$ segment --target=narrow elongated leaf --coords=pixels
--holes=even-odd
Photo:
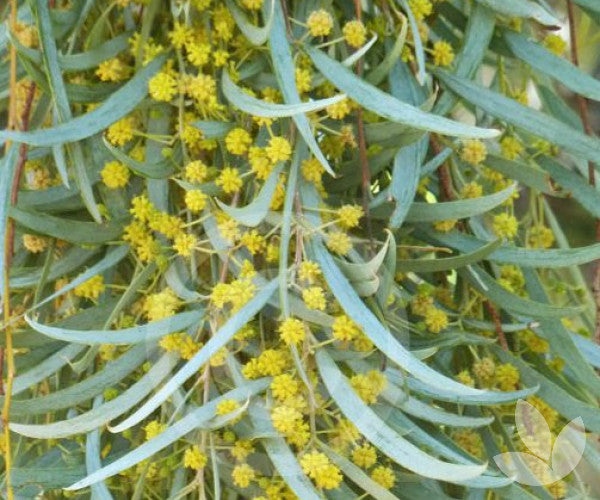
[[[573,171],[568,169],[549,157],[544,156],[537,158],[537,163],[564,189],[568,190],[575,200],[581,204],[588,212],[598,218],[600,217],[600,193],[593,187],[588,184],[587,180]]]
[[[416,56],[418,70],[417,77],[418,80],[421,85],[425,84],[426,75],[425,60],[425,53],[421,37],[421,33],[419,29],[419,24],[407,0],[397,0],[408,17],[411,29],[411,33],[413,36],[415,56]]]
[[[59,124],[72,121],[72,114],[58,59],[58,52],[52,30],[48,3],[43,0],[36,0],[36,6],[43,58],[52,97],[58,118]],[[74,169],[76,181],[83,200],[89,212],[96,222],[100,223],[102,219],[92,191],[92,185],[85,168],[84,156],[80,144],[75,143],[67,147]],[[69,184],[65,168],[60,168],[63,184],[68,188]],[[62,163],[59,159],[58,166]]]
[[[559,20],[537,3],[531,0],[477,0],[477,2],[487,6],[493,10],[501,14],[512,17],[521,17],[533,19],[541,24],[549,26],[558,26],[561,24]]]
[[[17,161],[19,148],[13,144],[5,153],[5,155],[2,159],[0,171],[0,235],[5,238],[8,222],[9,211],[11,204],[10,200],[11,198],[10,194]],[[5,273],[0,271],[0,296],[4,296],[5,290]],[[5,245],[0,244],[0,261],[3,266],[6,261]]]
[[[497,155],[488,154],[485,161],[485,165],[497,171],[510,178],[518,181],[522,184],[537,190],[543,193],[554,195],[558,193],[553,188],[550,182],[549,176],[541,170],[523,162],[510,160]]]
[[[286,482],[298,498],[312,500],[319,500],[321,497],[305,474],[301,468],[295,455],[282,437],[278,436],[278,434],[272,426],[270,416],[267,411],[257,403],[251,405],[249,413],[253,426],[259,435],[266,436],[261,441],[268,455],[281,477],[285,478]]]
[[[100,429],[96,429],[87,434],[86,439],[86,470],[87,474],[90,474],[97,470],[102,468],[101,456]],[[114,500],[108,488],[104,482],[101,483],[92,485],[91,489],[93,500]],[[100,406],[103,401],[102,395],[94,399],[94,407]]]
[[[541,331],[545,339],[549,342],[553,352],[560,353],[561,358],[565,360],[570,369],[581,385],[585,387],[598,397],[600,393],[600,379],[593,368],[586,361],[585,357],[575,344],[568,331],[561,322],[541,319],[539,328],[535,328],[536,331]],[[536,300],[542,302],[548,302],[548,297],[535,271],[531,269],[524,269],[524,275],[527,289],[531,297]]]
[[[272,62],[276,77],[285,102],[294,105],[300,104],[300,99],[295,81],[295,68],[291,53],[290,47],[287,39],[285,21],[280,2],[274,1],[274,11],[273,25],[270,32],[269,41],[269,46],[272,58]],[[295,114],[292,117],[303,139],[315,157],[322,165],[331,176],[335,177],[334,173],[316,141],[312,131],[307,117],[303,114]]]
[[[144,99],[148,91],[147,85],[149,80],[162,66],[166,60],[167,54],[161,54],[142,69],[128,82],[115,92],[98,107],[86,114],[51,128],[25,132],[0,130],[0,142],[11,140],[37,146],[48,146],[77,141],[91,136],[103,130],[129,113]]]
[[[202,131],[204,137],[208,139],[216,139],[224,137],[233,127],[232,123],[225,122],[209,121],[198,121],[192,123],[192,125]]]
[[[569,421],[580,416],[583,420],[587,430],[596,433],[600,432],[600,413],[597,408],[581,401],[537,371],[524,361],[503,350],[498,346],[489,346],[493,351],[503,362],[512,364],[519,370],[522,381],[527,384],[539,384],[539,389],[537,395],[547,402]]]
[[[600,258],[600,244],[594,244],[586,247],[557,249],[533,249],[517,247],[510,245],[503,245],[488,255],[486,259],[505,264],[514,264],[523,267],[544,267],[557,268],[583,264]],[[443,233],[430,230],[419,229],[417,233],[432,243],[453,248],[463,253],[472,252],[482,248],[491,242],[481,240],[474,236],[457,232]]]
[[[495,240],[484,245],[470,253],[466,253],[455,257],[424,259],[400,259],[396,260],[397,268],[402,271],[423,272],[434,272],[447,271],[453,269],[457,269],[484,259],[498,248],[501,244],[501,240]]]
[[[228,73],[224,72],[222,80],[222,87],[224,95],[234,106],[247,113],[256,116],[276,118],[287,117],[321,110],[346,98],[345,94],[340,94],[332,97],[315,101],[311,101],[295,104],[278,104],[260,100],[246,93],[240,88],[234,84]]]
[[[432,386],[427,383],[412,377],[407,377],[398,370],[393,368],[387,367],[385,373],[390,379],[396,381],[397,385],[402,386],[404,383],[410,390],[429,398],[436,400],[462,404],[482,405],[507,403],[516,401],[521,398],[525,398],[538,390],[539,386],[533,383],[531,388],[508,392],[496,391],[482,391],[478,394],[459,395],[451,391]]]
[[[485,129],[464,124],[431,114],[403,102],[380,90],[376,87],[359,78],[353,73],[338,62],[330,58],[321,51],[314,48],[307,48],[307,52],[318,70],[332,83],[360,105],[389,120],[408,125],[414,128],[457,137],[467,137],[490,138],[497,136],[499,132],[494,129]]]
[[[66,490],[78,490],[105,479],[111,477],[153,455],[189,433],[194,429],[213,428],[215,426],[207,425],[216,413],[217,406],[221,401],[229,399],[242,402],[269,386],[269,379],[260,379],[248,383],[244,386],[232,390],[223,395],[216,398],[196,409],[158,435],[124,456],[96,471],[77,482],[66,488]]]
[[[200,350],[162,387],[135,413],[113,428],[113,432],[121,432],[142,420],[159,406],[180,387],[183,383],[197,372],[210,358],[214,354],[226,344],[264,305],[268,301],[278,285],[278,280],[274,279],[261,290],[247,304],[228,320]]]
[[[435,70],[436,76],[449,88],[465,100],[484,110],[491,115],[503,120],[562,147],[566,150],[595,162],[600,162],[600,140],[587,136],[556,119],[541,112],[523,105],[514,100],[465,79],[452,75],[445,71]]]
[[[216,201],[220,208],[231,217],[247,227],[255,227],[260,224],[267,214],[279,180],[279,175],[284,165],[280,162],[269,175],[257,196],[252,201],[252,202],[244,207],[237,207],[229,206],[217,199]]]
[[[69,387],[59,390],[47,395],[24,400],[14,399],[11,403],[11,417],[42,414],[64,408],[74,407],[83,402],[101,393],[107,388],[114,386],[131,373],[146,360],[149,353],[148,346],[136,346],[115,360],[110,362],[101,370],[82,381]]]
[[[324,451],[334,464],[338,466],[342,472],[365,491],[375,498],[382,500],[400,500],[396,496],[369,477],[364,471],[349,460],[345,458],[323,443],[320,448]]]
[[[36,232],[74,243],[87,244],[98,244],[113,240],[117,240],[122,232],[122,225],[114,221],[103,223],[87,222],[69,219],[65,219],[30,210],[23,210],[12,206],[9,212],[11,217],[18,223]]]
[[[266,20],[264,27],[260,28],[252,24],[244,13],[233,0],[225,0],[225,2],[238,27],[243,34],[253,45],[258,46],[262,45],[267,41],[273,21],[274,10],[273,5],[275,0],[267,0],[265,3],[270,7],[265,8]]]
[[[394,199],[396,204],[390,218],[389,227],[393,229],[400,227],[408,214],[418,187],[419,179],[420,167],[425,155],[426,147],[428,140],[425,138],[404,148],[401,148],[394,158],[392,178],[392,182],[390,186],[389,193]]]
[[[540,45],[530,41],[523,35],[519,33],[510,31],[504,32],[504,37],[514,55],[534,68],[550,76],[562,84],[576,93],[594,100],[600,100],[600,81],[599,81],[581,70],[566,59],[557,56]]]
[[[435,386],[443,387],[448,390],[454,391],[458,394],[477,394],[483,391],[465,386],[441,374],[419,360],[401,345],[364,304],[336,265],[334,260],[319,242],[312,241],[308,245],[314,257],[321,266],[324,276],[336,298],[347,315],[360,326],[373,343],[380,349],[394,362],[413,375]]]
[[[487,465],[469,465],[446,463],[428,455],[403,438],[384,423],[358,396],[328,354],[322,349],[317,351],[316,356],[317,366],[329,393],[335,401],[342,412],[372,444],[398,464],[423,476],[451,482],[462,481],[477,477],[485,471]]]
[[[102,426],[126,412],[140,402],[166,378],[176,363],[176,358],[171,353],[161,357],[146,374],[141,377],[138,381],[117,397],[87,412],[74,417],[45,424],[27,424],[11,423],[10,427],[12,431],[25,436],[43,439],[60,438],[85,433]]]
[[[123,259],[129,252],[129,246],[121,246],[108,250],[104,258],[99,261],[82,273],[76,278],[72,280],[68,284],[36,304],[34,308],[40,307],[40,306],[49,302],[75,288],[77,286],[83,283],[95,275],[99,274],[115,265]]]
[[[184,330],[200,321],[204,314],[204,310],[197,310],[182,313],[157,321],[142,325],[120,330],[71,330],[44,325],[26,316],[26,320],[33,329],[51,338],[84,345],[99,345],[103,344],[126,345],[154,341],[170,333]]]
[[[473,287],[477,289],[488,298],[499,305],[505,310],[531,318],[556,318],[576,314],[580,309],[576,307],[560,307],[522,298],[508,291],[501,286],[486,272],[474,265],[465,270],[460,270],[461,275],[467,279]]]
[[[12,394],[16,395],[26,390],[58,371],[83,351],[85,347],[78,345],[68,345],[45,359],[39,363],[33,368],[16,376],[13,382]]]
[[[162,179],[166,178],[174,172],[173,161],[178,161],[178,159],[172,157],[168,159],[162,158],[160,160],[152,162],[141,162],[136,160],[111,144],[104,138],[103,139],[104,145],[116,159],[126,165],[139,175],[154,179]]]
[[[406,216],[406,221],[411,222],[432,222],[451,219],[457,219],[466,218],[485,213],[500,205],[510,197],[517,187],[514,184],[509,187],[495,193],[477,198],[435,203],[417,202],[413,202]]]

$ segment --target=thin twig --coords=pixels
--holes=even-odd
[[[595,341],[600,344],[600,259],[595,262],[593,274],[592,291],[596,307]],[[579,56],[574,7],[571,0],[567,0],[567,7],[569,27],[571,55],[572,62],[575,66],[579,66]],[[576,94],[576,100],[580,116],[585,133],[590,136],[594,135],[589,116],[589,108],[587,99],[580,94]],[[588,181],[591,186],[595,186],[596,182],[595,177],[595,170],[593,162],[588,161]],[[596,241],[600,241],[600,219],[596,219]]]
[[[359,158],[361,166],[362,192],[362,200],[363,210],[365,215],[370,244],[371,252],[374,249],[372,227],[369,208],[370,196],[371,177],[367,153],[366,141],[364,128],[363,111],[362,107],[358,107],[357,114],[357,130],[358,136]],[[358,21],[362,21],[361,0],[354,0],[355,11],[356,17]],[[357,62],[356,73],[361,78],[363,71],[363,59],[362,58]]]

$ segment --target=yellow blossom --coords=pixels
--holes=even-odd
[[[387,489],[391,489],[395,484],[396,478],[394,471],[389,467],[383,466],[378,466],[372,471],[371,476],[372,479],[383,487]]]
[[[364,214],[362,207],[355,205],[344,205],[337,210],[337,214],[339,221],[340,226],[346,229],[350,229],[358,226],[360,219]]]
[[[130,177],[130,171],[124,164],[118,161],[110,161],[105,164],[101,172],[102,181],[109,189],[117,189],[126,186]]]
[[[295,318],[287,318],[282,322],[281,322],[278,328],[279,333],[281,338],[287,346],[288,345],[297,344],[303,341],[305,337],[305,327],[303,322]]]
[[[186,449],[184,455],[184,467],[190,468],[195,470],[199,470],[204,468],[207,463],[207,456],[200,450],[198,446],[195,445],[190,448]]]
[[[352,461],[358,466],[362,468],[367,469],[374,465],[377,460],[377,454],[375,448],[369,444],[365,444],[356,448],[352,452]]]
[[[151,321],[157,321],[168,317],[174,315],[181,304],[179,300],[173,291],[168,287],[160,292],[152,294],[146,296],[143,307],[147,318]]]
[[[477,165],[481,163],[486,159],[487,153],[487,149],[485,144],[480,140],[474,139],[465,141],[462,146],[460,155],[462,160],[468,163],[473,165]]]
[[[343,479],[342,475],[337,467],[331,463],[326,455],[320,452],[312,451],[303,455],[300,459],[300,464],[305,474],[315,481],[316,487],[324,489],[333,489],[337,488]]]
[[[518,227],[518,221],[514,216],[504,212],[494,216],[493,221],[492,227],[495,235],[502,238],[513,239],[517,235]]]
[[[199,160],[195,160],[188,163],[185,168],[185,176],[187,180],[191,182],[200,183],[204,182],[207,176],[208,172],[208,168],[203,162]]]
[[[242,464],[234,467],[234,468],[231,474],[233,481],[235,485],[241,488],[247,488],[250,484],[255,478],[256,474],[253,468],[247,464]]]
[[[79,285],[74,288],[73,293],[77,296],[89,299],[95,300],[99,298],[100,294],[104,292],[105,288],[104,279],[102,275],[96,275]]]
[[[454,59],[455,55],[452,46],[448,42],[441,40],[438,41],[433,44],[432,54],[434,59],[434,64],[437,66],[450,66]]]
[[[29,252],[34,253],[40,253],[44,251],[47,247],[48,243],[47,239],[41,236],[30,234],[24,234],[22,237],[23,245]]]
[[[362,22],[357,20],[353,20],[346,23],[342,30],[343,35],[346,42],[350,47],[357,48],[361,47],[366,41],[367,32],[366,28]]]
[[[157,101],[163,101],[168,102],[172,100],[177,93],[178,87],[178,82],[169,72],[161,71],[151,78],[148,83],[149,93],[152,98]]]
[[[332,328],[332,333],[334,338],[341,341],[349,341],[353,340],[359,336],[362,330],[347,316],[345,315],[335,316]]]
[[[310,309],[314,309],[324,311],[326,306],[326,302],[324,293],[322,288],[318,286],[313,286],[303,290],[302,297],[306,305]]]
[[[224,167],[219,176],[215,182],[216,185],[221,187],[225,193],[229,194],[237,191],[243,186],[243,182],[240,176],[237,168],[229,167]]]
[[[543,41],[543,45],[552,53],[559,57],[563,56],[565,51],[567,47],[567,42],[560,36],[556,34],[551,33],[546,36]]]
[[[310,35],[315,37],[320,36],[325,36],[329,35],[333,27],[333,18],[327,11],[323,9],[319,9],[311,12],[308,17],[306,22]]]
[[[286,161],[290,158],[291,154],[291,146],[288,140],[283,137],[276,137],[271,138],[265,150],[267,155],[273,164],[279,161]]]
[[[225,415],[235,411],[241,406],[238,401],[231,399],[224,399],[217,404],[216,411],[216,415]]]
[[[249,147],[252,143],[252,139],[249,133],[245,129],[241,128],[234,128],[228,132],[225,138],[225,142],[227,149],[230,153],[238,155],[242,155],[247,152]]]
[[[351,238],[345,233],[338,231],[333,231],[328,234],[326,244],[331,251],[340,255],[347,255],[352,248]]]
[[[376,403],[379,395],[385,388],[387,384],[387,381],[384,375],[380,372],[376,370],[372,370],[364,374],[356,374],[349,380],[352,387],[365,403],[370,404]]]

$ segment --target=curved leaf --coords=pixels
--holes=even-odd
[[[133,78],[107,98],[102,104],[90,112],[54,127],[50,128],[26,132],[0,130],[0,142],[10,140],[37,146],[50,146],[65,143],[78,141],[100,132],[132,111],[146,97],[148,90],[148,82],[151,77],[160,70],[166,59],[167,54],[161,54],[138,72]]]
[[[287,117],[321,110],[346,98],[347,97],[343,94],[320,100],[294,104],[280,104],[263,101],[251,96],[235,85],[226,71],[224,71],[222,81],[222,89],[225,96],[234,106],[245,112],[254,116],[269,117]]]
[[[275,0],[268,1],[264,3],[269,3],[268,14],[267,13],[267,9],[264,10],[266,17],[265,27],[260,28],[255,26],[251,23],[243,12],[233,0],[225,0],[225,2],[238,27],[243,34],[253,45],[258,46],[263,44],[267,41],[273,21],[274,10],[273,5]]]
[[[113,432],[120,432],[131,427],[143,419],[159,406],[180,387],[183,383],[197,372],[210,358],[214,354],[226,344],[264,305],[268,301],[278,285],[278,280],[274,279],[261,290],[243,307],[226,322],[196,354],[162,387],[139,409],[132,415],[113,428]]]
[[[338,62],[330,58],[318,49],[308,47],[307,51],[316,67],[328,80],[360,105],[381,116],[395,122],[405,124],[417,129],[458,137],[467,137],[490,138],[495,137],[500,133],[494,129],[485,129],[464,124],[431,114],[403,102],[382,91],[358,77],[348,69]]]
[[[370,442],[398,464],[422,476],[450,482],[462,481],[474,478],[482,474],[486,470],[486,465],[466,465],[443,462],[426,454],[421,450],[403,438],[388,426],[359,398],[331,358],[322,348],[316,352],[316,362],[323,381],[330,395],[334,400],[342,412]]]
[[[26,316],[26,320],[33,329],[51,338],[84,345],[99,345],[103,344],[124,345],[151,342],[171,333],[184,330],[200,321],[203,317],[205,311],[201,310],[185,312],[160,320],[146,324],[120,330],[71,330],[44,325]]]

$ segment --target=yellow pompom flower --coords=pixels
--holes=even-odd
[[[307,181],[312,182],[316,184],[320,184],[322,180],[322,175],[325,170],[323,166],[315,157],[302,161],[301,165],[301,169],[303,176]]]
[[[326,244],[331,251],[340,255],[347,255],[352,248],[352,243],[350,237],[346,234],[342,232],[338,231],[333,231],[328,234]]]
[[[131,68],[118,58],[111,58],[100,63],[95,73],[99,77],[101,81],[110,82],[118,82],[127,79],[131,72]]]
[[[324,311],[326,307],[326,302],[324,292],[322,288],[318,286],[314,286],[303,290],[302,295],[303,300],[308,308],[317,310]]]
[[[268,145],[265,149],[267,155],[273,164],[279,161],[286,161],[290,158],[291,154],[291,146],[288,140],[283,137],[272,137],[269,141]]]
[[[360,48],[366,41],[367,32],[366,28],[362,22],[357,20],[353,20],[346,23],[342,30],[343,35],[346,42],[350,47],[356,48]]]
[[[136,125],[136,121],[134,117],[125,117],[109,126],[106,132],[107,139],[112,144],[116,146],[122,146],[134,138],[134,129]]]
[[[252,139],[249,133],[245,130],[241,128],[234,128],[228,132],[225,138],[225,143],[228,151],[233,154],[238,155],[242,155],[247,152],[249,147],[252,143]]]
[[[518,156],[522,154],[524,150],[522,143],[516,138],[512,136],[505,136],[500,143],[502,155],[506,158],[510,160],[514,160],[518,158]]]
[[[553,233],[551,229],[543,225],[537,225],[532,227],[529,234],[528,242],[531,247],[538,248],[549,248],[553,246],[555,240]]]
[[[433,8],[432,4],[430,0],[409,0],[409,6],[414,16],[417,20],[421,21],[432,13]]]
[[[294,396],[300,392],[301,386],[299,381],[291,375],[284,373],[273,378],[270,388],[274,397],[279,400],[283,401]]]
[[[543,39],[543,44],[548,50],[554,54],[559,57],[563,56],[565,51],[567,47],[567,42],[560,36],[556,34],[549,34]]]
[[[504,212],[494,216],[492,225],[493,229],[495,235],[502,238],[513,239],[517,235],[518,227],[518,221],[514,216]]]
[[[154,207],[146,195],[140,195],[133,198],[131,202],[131,207],[130,212],[134,217],[136,219],[141,222],[147,222],[151,216],[154,211]]]
[[[242,464],[234,467],[234,468],[231,474],[233,481],[235,485],[241,488],[247,488],[250,484],[255,478],[256,474],[254,470],[250,465],[246,464]]]
[[[148,82],[149,94],[154,100],[168,102],[172,100],[177,93],[178,87],[178,82],[171,74],[164,71],[161,71],[152,77]]]
[[[315,481],[316,487],[324,489],[334,489],[338,487],[344,477],[336,466],[332,464],[327,456],[321,452],[311,451],[303,455],[300,459],[300,464],[305,474]]]
[[[363,401],[368,404],[373,404],[377,402],[377,399],[380,394],[385,388],[387,384],[387,379],[382,373],[376,370],[372,370],[364,374],[355,374],[350,380],[351,386]]]
[[[443,330],[448,326],[448,317],[444,311],[433,306],[430,306],[425,312],[424,318],[425,324],[428,330],[433,333],[439,333]]]
[[[303,341],[305,337],[305,327],[303,322],[295,318],[287,318],[282,322],[281,322],[278,328],[279,333],[281,338],[287,346],[288,345],[297,344]]]
[[[500,390],[505,391],[512,391],[516,389],[519,381],[520,377],[519,371],[513,365],[509,363],[505,363],[500,365],[496,367],[495,374],[496,381]]]
[[[151,440],[163,432],[167,429],[167,423],[161,423],[155,420],[148,422],[148,424],[144,426],[145,437],[147,441]]]
[[[195,160],[187,164],[185,168],[185,176],[188,181],[196,183],[200,183],[204,182],[208,174],[208,168],[203,162],[199,160]]]
[[[477,165],[481,163],[486,159],[487,153],[487,149],[485,144],[480,140],[475,139],[471,140],[468,140],[463,143],[460,155],[461,159],[466,162],[473,165]]]
[[[337,210],[337,217],[338,217],[340,226],[346,229],[350,229],[358,226],[359,222],[361,218],[364,214],[362,207],[355,205],[344,205]]]
[[[40,236],[29,234],[24,234],[22,237],[23,245],[28,252],[35,253],[40,253],[44,251],[47,247],[48,243],[46,238]]]
[[[325,36],[329,35],[333,27],[333,18],[327,11],[323,9],[312,11],[308,17],[306,22],[310,35],[316,37],[321,36]]]
[[[473,182],[466,183],[461,189],[460,193],[461,197],[466,199],[475,198],[481,197],[483,193],[483,187],[479,183],[472,181]]]
[[[239,190],[243,185],[243,181],[240,176],[237,168],[229,167],[224,167],[219,176],[215,182],[216,185],[221,187],[225,193],[230,194],[235,192]]]
[[[351,341],[358,337],[361,333],[361,329],[346,315],[335,316],[332,326],[332,333],[334,338],[341,341]]]
[[[181,304],[174,292],[170,288],[166,288],[160,292],[148,295],[145,299],[143,309],[147,317],[151,321],[157,321],[168,317],[174,315]]]
[[[314,284],[321,275],[321,271],[319,266],[316,262],[310,261],[304,261],[299,265],[298,276],[301,281],[306,281],[311,284]]]
[[[377,460],[377,454],[375,448],[369,444],[365,444],[356,448],[352,452],[352,461],[358,466],[362,468],[367,469],[374,465]]]
[[[451,65],[455,57],[454,51],[452,47],[448,42],[441,40],[438,41],[433,44],[432,54],[434,59],[434,64],[437,66],[442,66],[446,67]]]
[[[73,291],[76,296],[80,297],[94,300],[98,299],[99,295],[104,292],[105,288],[104,279],[102,275],[96,275],[79,285],[75,287]]]
[[[200,450],[198,446],[195,445],[190,448],[186,449],[184,455],[184,467],[189,468],[196,470],[202,469],[206,466],[207,462],[207,456]]]
[[[274,429],[285,435],[291,434],[297,426],[298,422],[302,420],[302,414],[296,409],[289,406],[283,405],[274,407],[271,413],[271,417]]]
[[[207,203],[207,195],[199,190],[191,190],[186,192],[185,197],[185,203],[187,208],[193,213],[198,213],[202,211],[205,207]]]
[[[111,189],[117,189],[126,186],[130,177],[130,172],[126,165],[118,161],[110,161],[105,164],[101,172],[101,177],[104,184]]]
[[[216,415],[226,415],[240,408],[240,405],[238,401],[231,399],[224,399],[217,404],[216,411]]]
[[[450,220],[446,220],[435,222],[433,225],[436,230],[442,232],[449,232],[453,229],[454,229],[458,221],[455,219],[448,219]]]
[[[241,0],[243,6],[250,10],[259,10],[262,6],[263,0]]]
[[[173,249],[177,252],[177,254],[183,257],[190,257],[195,247],[197,246],[198,242],[197,238],[192,234],[185,233],[181,233],[174,237]]]
[[[378,466],[372,471],[371,476],[372,479],[383,487],[387,489],[391,489],[395,484],[396,478],[394,471],[389,467],[383,466]]]

